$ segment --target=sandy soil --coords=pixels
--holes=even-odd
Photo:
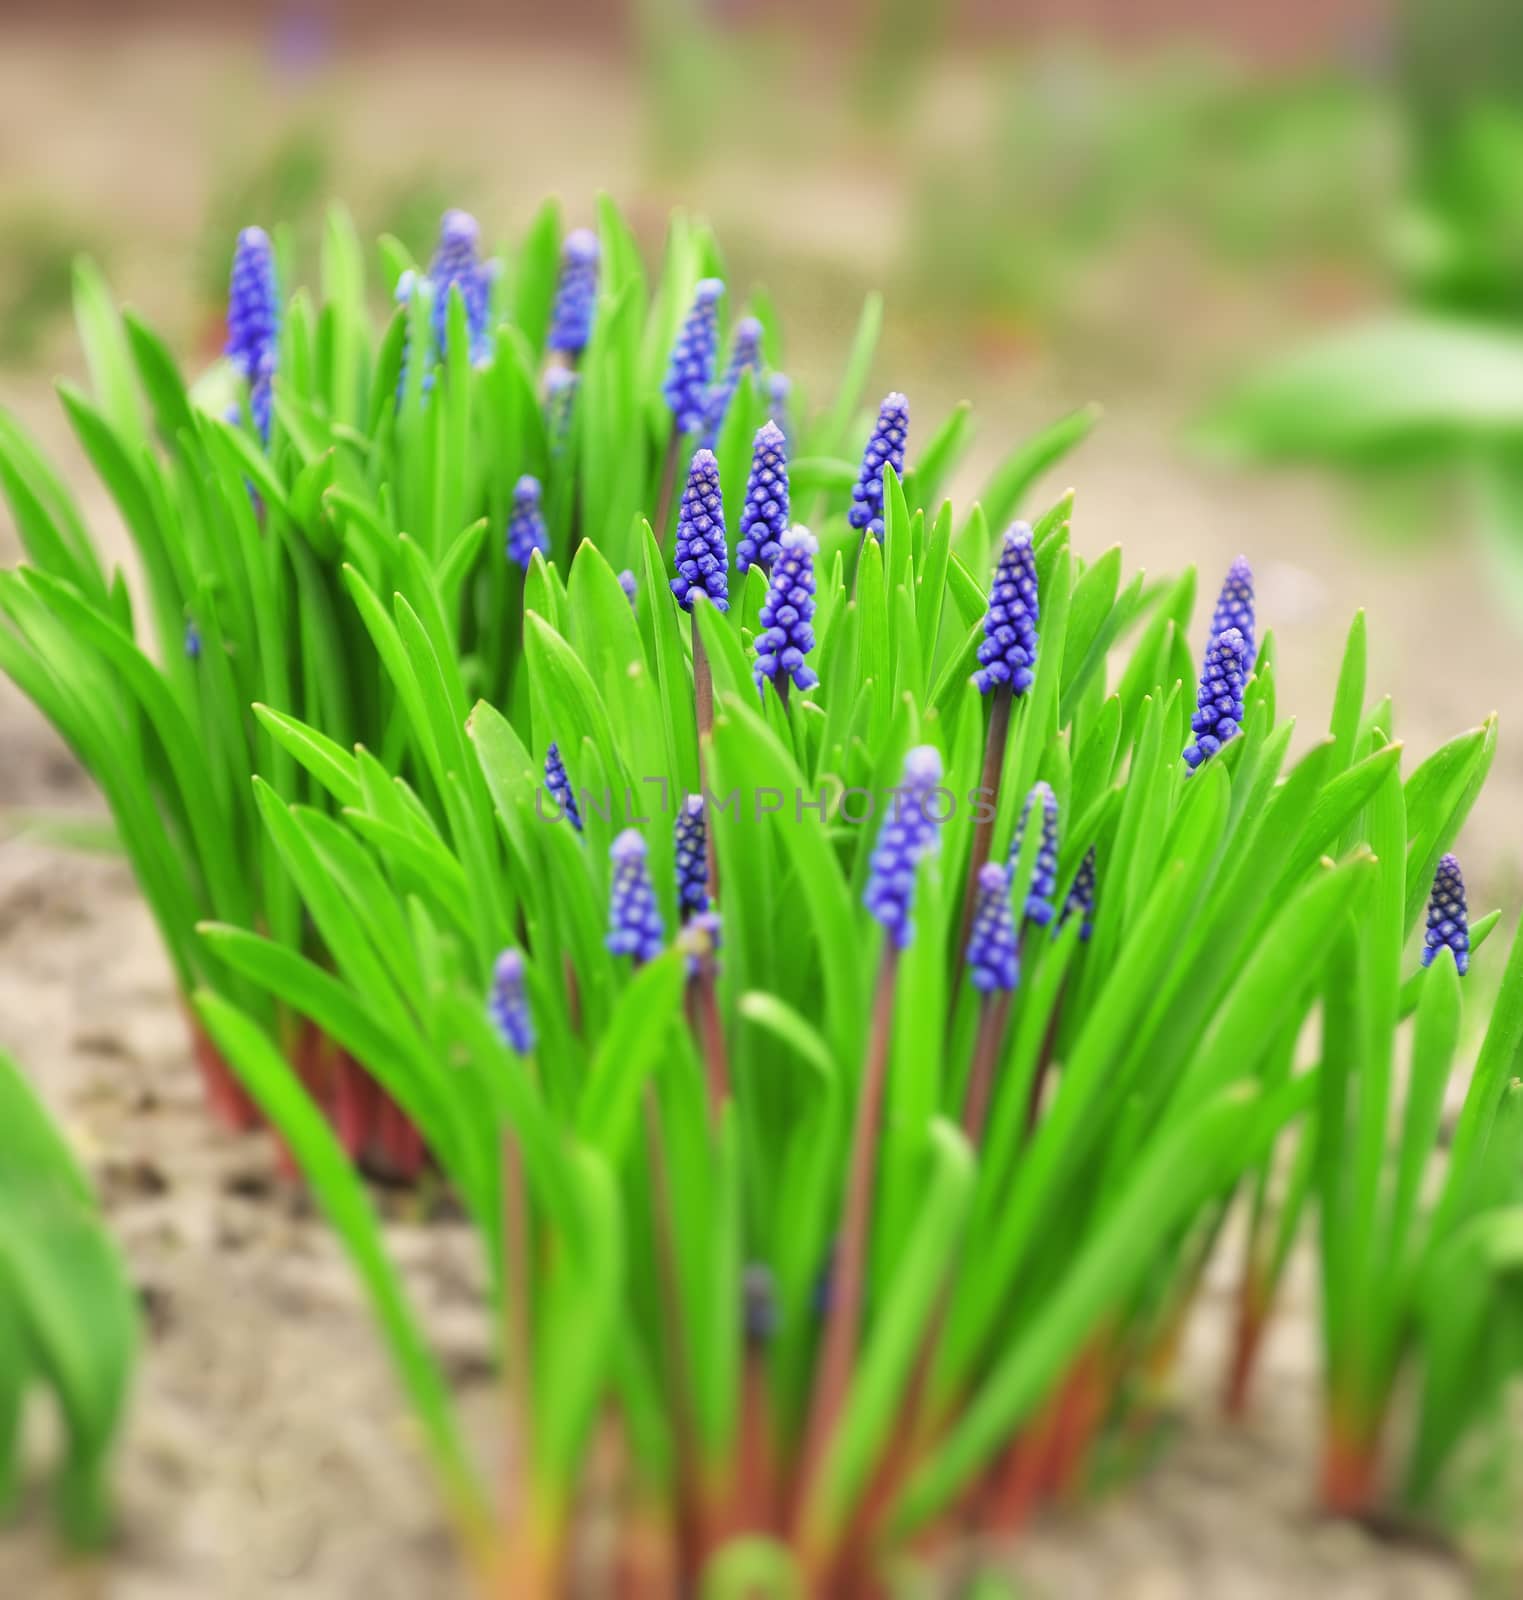
[[[465,1591],[397,1393],[348,1267],[298,1195],[277,1181],[267,1139],[227,1139],[203,1119],[170,976],[129,876],[119,862],[69,853],[25,836],[15,819],[29,809],[92,811],[89,784],[29,706],[0,684],[0,1045],[17,1053],[88,1159],[146,1305],[147,1346],[121,1458],[121,1541],[102,1568],[63,1565],[38,1514],[0,1538],[0,1596],[7,1600],[453,1600]],[[1062,476],[1080,487],[1075,539],[1092,552],[1123,540],[1130,560],[1162,573],[1196,559],[1211,576],[1243,549],[1259,568],[1261,609],[1281,638],[1282,705],[1305,708],[1305,733],[1325,723],[1343,631],[1356,600],[1372,614],[1372,691],[1396,693],[1403,733],[1419,751],[1497,708],[1510,728],[1523,710],[1512,625],[1493,597],[1482,555],[1459,532],[1388,559],[1342,533],[1338,504],[1318,486],[1209,474],[1180,455],[1175,427],[1207,375],[1194,358],[1136,341],[1122,353],[1100,336],[1020,361],[914,322],[896,323],[879,362],[879,377],[909,387],[924,416],[968,393],[989,421],[967,479],[1026,428],[1092,395],[1110,405],[1104,428]],[[1464,1595],[1470,1586],[1455,1560],[1310,1516],[1315,1405],[1314,1298],[1299,1285],[1266,1347],[1262,1412],[1244,1432],[1224,1431],[1211,1417],[1226,1285],[1209,1288],[1181,1366],[1177,1444],[1143,1482],[1103,1504],[1049,1520],[1001,1557],[1038,1597],[1247,1600],[1302,1593],[1352,1600]],[[0,53],[0,181],[43,177],[60,205],[91,209],[122,234],[113,275],[185,343],[196,320],[176,289],[210,180],[195,130],[226,126],[217,99],[235,65],[193,42],[159,42],[104,55]],[[825,371],[849,333],[842,302],[896,235],[903,199],[849,168],[812,173],[791,197],[789,252],[744,233],[739,260],[768,266],[775,291]],[[390,1237],[488,1452],[495,1427],[473,1243],[456,1224],[410,1215],[408,1201],[388,1197]],[[521,215],[525,193],[633,184],[631,118],[628,93],[608,82],[541,165],[506,163],[470,196],[488,215]],[[435,98],[429,149],[448,149],[486,94],[508,119],[552,116],[567,75],[494,60],[449,63],[455,92]],[[418,66],[380,60],[350,82],[344,168],[359,183],[401,169],[405,103]],[[1495,775],[1463,845],[1481,891],[1515,900],[1523,749],[1505,735]],[[1221,359],[1280,315],[1235,290],[1197,304],[1183,285],[1157,315],[1226,335],[1200,340]],[[66,444],[53,403],[38,375],[0,375],[0,398],[57,450]],[[26,129],[52,125],[61,82],[78,110],[35,168],[19,165]],[[725,187],[698,179],[700,198],[724,226]],[[163,180],[142,200],[133,176],[147,162]],[[831,291],[798,263],[828,254]],[[81,481],[87,513],[110,527],[98,493]],[[14,534],[0,513],[0,561],[15,559]],[[130,150],[115,131],[136,117]]]

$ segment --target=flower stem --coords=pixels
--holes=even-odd
[[[979,875],[988,858],[996,816],[999,786],[1004,764],[1013,700],[1009,685],[1000,685],[994,693],[980,785],[980,797],[993,796],[985,805],[986,815],[980,815],[976,821],[957,954],[958,962],[963,959],[972,925],[977,896]]]
[[[703,644],[696,606],[707,601],[696,593],[693,602],[691,635],[700,790],[707,790],[707,753],[712,733],[714,712],[712,670]],[[705,829],[706,878],[707,892],[711,901],[716,901],[718,896],[717,859],[714,829],[711,818]]]

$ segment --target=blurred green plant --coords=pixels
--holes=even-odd
[[[77,226],[50,211],[24,206],[0,216],[0,362],[21,364],[34,357],[56,321],[67,311],[70,301],[73,260],[87,242]]]

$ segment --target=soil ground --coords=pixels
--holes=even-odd
[[[456,1600],[465,1587],[393,1382],[348,1266],[298,1194],[277,1179],[269,1140],[220,1135],[204,1118],[171,976],[125,867],[41,842],[22,825],[33,811],[98,814],[90,784],[31,707],[0,683],[0,1045],[16,1054],[87,1158],[146,1305],[146,1348],[120,1462],[120,1540],[102,1565],[69,1566],[47,1539],[42,1507],[0,1538],[0,1598],[26,1600]],[[1508,735],[1523,710],[1513,625],[1496,601],[1482,552],[1458,529],[1394,553],[1349,535],[1340,501],[1320,484],[1208,472],[1181,451],[1177,430],[1218,365],[1277,336],[1297,313],[1249,288],[1195,276],[1154,309],[1181,341],[1110,338],[1136,285],[1092,283],[1090,332],[1013,357],[1007,343],[895,315],[876,372],[932,416],[966,394],[987,421],[965,490],[1003,446],[1059,409],[1095,396],[1108,404],[1102,429],[1046,490],[1078,484],[1075,542],[1092,553],[1121,540],[1131,561],[1161,574],[1197,560],[1207,586],[1241,549],[1259,569],[1261,611],[1279,635],[1283,705],[1306,708],[1302,732],[1324,725],[1343,633],[1356,600],[1372,618],[1372,691],[1395,693],[1403,735],[1418,752],[1497,709],[1505,729],[1496,772],[1462,845],[1482,904],[1514,902],[1523,748]],[[1258,1414],[1235,1433],[1212,1417],[1228,1293],[1225,1266],[1208,1288],[1179,1366],[1176,1443],[1137,1485],[1044,1522],[1000,1558],[1038,1597],[1248,1600],[1301,1593],[1348,1600],[1462,1596],[1472,1584],[1454,1556],[1317,1519],[1310,1511],[1316,1415],[1315,1294],[1298,1280],[1266,1346]],[[240,92],[250,101],[239,56],[215,42],[182,35],[61,44],[41,36],[0,54],[0,194],[36,190],[110,240],[114,281],[191,349],[198,326],[185,271]],[[469,108],[491,101],[504,159],[473,163],[469,199],[483,214],[517,220],[542,190],[643,192],[648,216],[667,202],[637,171],[634,100],[619,79],[580,85],[576,118],[562,111],[584,67],[568,60],[414,56],[349,67],[333,97],[346,190],[373,193],[422,153],[440,161],[481,132]],[[763,167],[693,177],[695,195],[723,230],[735,219],[737,264],[765,271],[795,333],[827,372],[849,336],[850,303],[902,229],[904,199],[849,156],[790,178],[787,242],[746,225],[767,197]],[[496,1429],[473,1243],[457,1224],[420,1217],[393,1195],[388,1232],[486,1451]],[[0,400],[66,459],[65,431],[41,372],[0,373]],[[111,528],[99,491],[75,474],[87,516]],[[73,364],[67,332],[47,340],[44,370]],[[15,531],[0,517],[0,561],[16,559]]]

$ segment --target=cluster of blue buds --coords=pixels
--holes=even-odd
[[[274,254],[269,237],[260,227],[243,228],[236,242],[230,281],[226,354],[250,387],[250,412],[261,439],[268,443],[272,409],[272,389],[277,357],[280,305]]]
[[[979,872],[975,906],[966,956],[971,983],[981,992],[1008,991],[1016,988],[1019,972],[1018,951],[1012,905],[1010,870],[996,862],[987,862]]]
[[[659,906],[648,869],[646,844],[640,833],[632,828],[621,833],[609,847],[613,869],[610,897],[610,916],[606,947],[614,955],[630,955],[640,964],[660,955],[664,940],[664,928]]]
[[[1458,859],[1451,853],[1445,853],[1438,862],[1428,908],[1424,946],[1420,955],[1421,965],[1426,968],[1432,964],[1441,950],[1446,949],[1452,953],[1458,974],[1464,975],[1469,967],[1470,946],[1466,892]]]
[[[199,661],[203,648],[203,638],[200,630],[194,619],[188,619],[185,626],[184,637],[184,655],[193,663]]]
[[[1240,555],[1231,564],[1221,589],[1211,623],[1209,643],[1213,643],[1231,628],[1237,629],[1244,641],[1244,669],[1251,670],[1256,654],[1255,629],[1255,600],[1253,575],[1247,559]]]
[[[1009,860],[1012,873],[1016,870],[1033,804],[1041,804],[1041,831],[1036,860],[1025,905],[1026,919],[1042,927],[1050,923],[1056,912],[1055,900],[1057,885],[1058,851],[1058,804],[1054,792],[1045,781],[1038,781],[1026,797],[1012,841]]]
[[[766,389],[769,420],[779,428],[787,444],[791,439],[791,426],[789,406],[792,385],[790,379],[784,374],[775,371],[767,378]]]
[[[1092,922],[1096,883],[1096,852],[1092,845],[1086,852],[1064,903],[1059,926],[1067,923],[1070,916],[1078,915],[1081,919],[1080,940],[1088,943],[1093,931]]]
[[[510,948],[502,952],[495,963],[487,1007],[489,1019],[504,1042],[519,1055],[529,1055],[534,1048],[535,1038],[525,985],[525,965],[523,956],[518,950]]]
[[[637,582],[633,571],[624,568],[618,575],[617,580],[631,606],[635,608],[638,592]]]
[[[789,524],[790,504],[786,438],[776,422],[768,421],[756,433],[753,444],[753,454],[736,551],[736,569],[743,574],[755,563],[769,571],[777,556],[780,541]]]
[[[819,544],[808,530],[798,525],[783,533],[766,596],[757,617],[761,631],[754,642],[757,654],[754,676],[759,693],[767,681],[787,676],[801,692],[814,687],[820,681],[805,659],[814,646],[813,623],[816,587],[814,560]]]
[[[490,353],[489,302],[492,269],[479,259],[479,227],[474,217],[458,208],[443,215],[438,245],[428,272],[432,293],[433,334],[437,352],[446,352],[450,291],[458,288],[465,308],[472,363],[482,363]]]
[[[1208,647],[1198,687],[1197,710],[1190,724],[1196,739],[1182,752],[1186,765],[1194,770],[1239,733],[1244,714],[1244,687],[1247,674],[1247,649],[1242,633],[1233,626],[1217,636]]]
[[[881,826],[871,859],[864,903],[871,915],[883,926],[895,947],[906,948],[913,938],[912,912],[918,864],[940,845],[939,824],[928,812],[927,803],[942,783],[942,762],[938,751],[931,745],[912,748],[906,757],[902,782],[894,807]]]
[[[685,970],[689,978],[696,978],[705,972],[716,973],[718,969],[718,956],[722,943],[722,922],[719,912],[712,910],[705,910],[694,915],[687,921],[679,933],[677,943],[684,956]]]
[[[728,557],[723,505],[717,461],[712,452],[702,448],[694,455],[680,506],[675,545],[676,576],[671,580],[671,588],[683,610],[691,611],[695,593],[705,594],[721,613],[728,610]]]
[[[696,434],[704,426],[714,372],[718,337],[718,303],[724,292],[723,280],[709,277],[698,284],[692,306],[680,330],[672,350],[662,394],[673,415],[678,434]]]
[[[552,456],[558,457],[562,455],[569,440],[573,410],[579,375],[565,366],[552,366],[547,373],[545,380],[545,421],[547,438]]]
[[[514,488],[512,509],[508,520],[505,546],[507,558],[527,573],[535,551],[549,554],[549,534],[541,508],[541,487],[537,478],[526,474],[519,478]]]
[[[704,443],[712,448],[715,444],[731,403],[745,372],[759,373],[762,363],[761,342],[764,331],[759,320],[750,315],[739,320],[734,328],[729,359],[723,376],[713,385],[707,398]]]
[[[599,244],[596,234],[588,229],[576,229],[566,236],[562,248],[561,265],[547,343],[549,349],[574,357],[580,355],[590,341],[598,288]]]
[[[570,783],[557,742],[552,741],[547,750],[544,767],[545,784],[561,812],[577,832],[582,832],[583,826]]]
[[[884,536],[883,472],[890,465],[902,477],[909,422],[908,400],[902,393],[895,392],[888,395],[881,405],[877,421],[864,452],[859,478],[853,490],[848,519],[853,528],[866,531],[881,542]]]
[[[1037,576],[1031,528],[1019,521],[1006,530],[991,589],[984,625],[985,638],[976,654],[981,667],[971,679],[983,695],[1006,685],[1017,698],[1032,688],[1038,647],[1037,623],[1040,615]]]
[[[679,913],[682,918],[708,911],[706,818],[702,797],[697,794],[688,794],[678,812],[674,826],[675,863],[678,892]]]

